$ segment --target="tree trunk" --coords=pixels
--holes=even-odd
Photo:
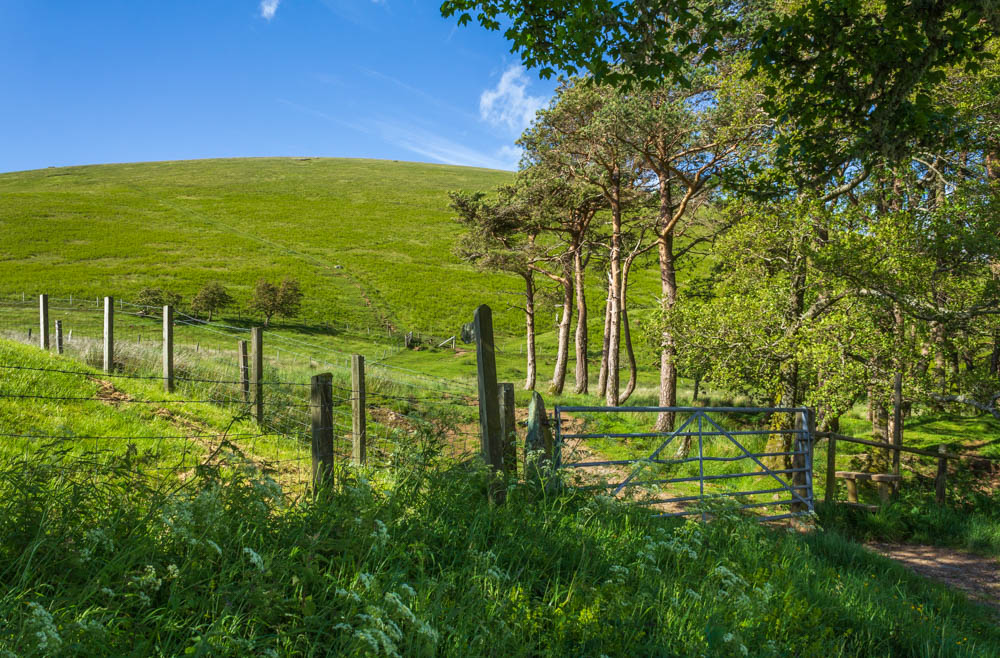
[[[897,447],[903,447],[903,412],[902,383],[903,377],[902,364],[898,364],[894,377],[892,397],[892,407],[893,411],[889,429],[892,444]],[[898,475],[900,471],[900,451],[895,449],[892,453],[892,474]],[[894,493],[898,493],[899,488],[898,483],[893,483],[892,489]]]
[[[625,388],[617,402],[622,405],[629,398],[636,388],[637,380],[637,365],[631,340],[630,327],[627,311],[627,296],[628,278],[631,265],[631,261],[626,264],[622,282],[622,298],[620,304],[622,320],[622,329],[623,335],[629,367],[630,376]]]
[[[610,316],[610,326],[608,336],[608,363],[607,386],[605,393],[605,404],[611,408],[619,405],[619,382],[622,284],[621,251],[621,209],[620,202],[616,195],[611,204],[612,226],[611,246],[609,264],[610,275],[609,288],[609,297],[611,305]]]
[[[607,389],[608,373],[609,341],[610,335],[611,311],[610,288],[607,300],[606,298],[604,328],[602,338],[603,343],[602,348],[602,355],[599,374],[597,397],[604,397]]]
[[[993,347],[990,359],[990,373],[995,376],[1000,374],[1000,331],[993,331]]]
[[[573,294],[574,288],[573,281],[567,267],[560,282],[563,294],[562,314],[558,328],[558,337],[557,354],[552,381],[549,388],[549,393],[558,395],[562,393],[565,383],[568,359],[570,330],[572,322],[573,308]]]
[[[661,334],[659,398],[657,403],[662,407],[674,407],[677,403],[676,345],[672,333],[666,327]],[[677,297],[676,271],[673,250],[673,233],[658,238],[658,256],[659,260],[662,296],[661,301],[664,311],[670,311],[676,303]],[[672,432],[675,425],[675,414],[671,412],[663,412],[658,415],[654,430],[658,432]]]
[[[574,258],[573,264],[574,268],[575,291],[577,310],[577,320],[575,336],[575,380],[574,394],[587,394],[589,385],[588,380],[588,325],[587,306],[584,282],[584,266],[581,249],[578,245],[573,254]]]
[[[526,302],[525,306],[526,324],[526,371],[525,390],[534,390],[536,381],[535,323],[534,285],[532,272],[524,275],[526,290]]]
[[[789,296],[784,321],[788,332],[796,327],[804,308],[806,276],[805,261],[800,258],[791,277]],[[783,361],[779,368],[779,392],[776,407],[796,408],[798,401],[799,365],[794,353]],[[774,434],[769,440],[766,448],[766,452],[788,452],[792,450],[793,439],[791,434],[784,432]],[[790,413],[775,413],[772,423],[772,430],[786,430],[793,429],[794,421]],[[792,468],[792,459],[790,455],[783,455],[784,469]],[[775,458],[774,463],[779,463]]]

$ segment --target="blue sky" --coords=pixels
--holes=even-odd
[[[381,158],[515,169],[518,157],[514,142],[531,117],[551,96],[555,85],[524,70],[500,34],[487,32],[474,25],[458,28],[454,20],[440,17],[437,0],[0,0],[0,171],[96,163],[253,156],[312,156]]]

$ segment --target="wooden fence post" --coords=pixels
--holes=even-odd
[[[502,471],[503,465],[501,423],[500,419],[493,330],[491,309],[486,305],[481,305],[475,310],[474,319],[477,356],[478,384],[482,456],[493,471]]]
[[[943,505],[946,501],[947,459],[943,456],[947,451],[945,445],[938,445],[938,451],[942,456],[938,456],[937,467],[937,471],[935,480],[936,502]]]
[[[363,355],[354,354],[351,358],[352,392],[352,458],[355,463],[361,465],[366,464],[366,444],[367,440],[366,423],[366,395],[365,372],[365,360]]]
[[[114,368],[114,310],[113,297],[107,295],[104,299],[104,335],[103,368],[105,372],[112,372]]]
[[[55,338],[57,354],[63,354],[63,343],[62,320],[55,320]]]
[[[334,462],[333,439],[333,418],[332,373],[323,373],[312,376],[311,381],[312,471],[312,487],[314,496],[326,485],[332,484]]]
[[[263,329],[260,327],[254,327],[251,332],[252,352],[251,386],[253,394],[254,415],[258,425],[263,425],[264,414],[263,409],[263,334]]]
[[[837,440],[831,436],[828,436],[827,459],[825,494],[824,503],[831,504],[835,501],[836,495],[836,460]]]
[[[514,388],[513,383],[499,383],[499,401],[501,425],[503,468],[505,473],[517,475],[517,464],[516,447],[517,441]]]
[[[49,325],[48,298],[48,294],[39,294],[40,329],[39,340],[41,350],[49,350]]]
[[[173,307],[166,304],[163,308],[162,326],[163,334],[163,353],[162,357],[163,365],[163,370],[164,388],[166,392],[172,392],[174,388],[173,334]]]
[[[242,392],[244,403],[250,403],[250,389],[249,368],[247,340],[238,340],[238,361],[240,384],[240,388]]]

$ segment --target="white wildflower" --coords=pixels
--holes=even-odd
[[[52,616],[46,609],[36,602],[28,602],[28,606],[31,612],[28,622],[28,627],[34,630],[34,635],[36,639],[37,650],[43,654],[54,653],[62,646],[62,640]]]
[[[259,571],[264,571],[264,565],[263,560],[259,554],[252,549],[248,547],[243,547],[243,553],[247,555],[252,565],[256,567]]]

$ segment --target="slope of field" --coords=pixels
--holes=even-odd
[[[504,277],[481,274],[460,263],[451,253],[458,227],[449,219],[448,190],[486,190],[510,178],[506,172],[399,162],[333,159],[279,158],[147,163],[59,168],[0,175],[0,235],[0,292],[84,296],[112,294],[129,299],[147,285],[180,292],[188,301],[206,281],[222,281],[244,304],[258,278],[298,277],[306,296],[301,321],[313,325],[328,321],[374,327],[390,323],[401,329],[452,335],[478,303],[496,303],[499,290],[509,286]],[[517,314],[500,314],[500,325],[514,327]]]

